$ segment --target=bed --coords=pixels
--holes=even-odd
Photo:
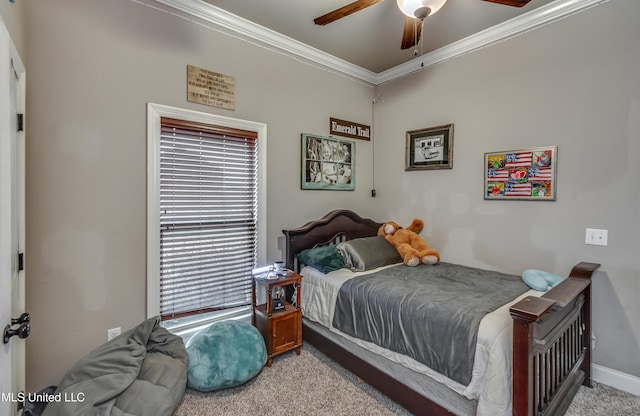
[[[397,336],[388,334],[386,329],[372,329],[369,334],[385,333],[387,342],[369,339],[354,327],[369,328],[378,315],[424,314],[412,320],[422,323],[426,316],[437,315],[437,310],[423,312],[418,304],[413,312],[399,311],[385,312],[384,307],[376,304],[375,313],[359,311],[356,305],[351,313],[335,306],[359,304],[358,298],[368,299],[365,303],[376,303],[375,297],[388,298],[395,289],[387,275],[394,274],[396,280],[410,281],[416,277],[396,275],[408,269],[441,273],[448,268],[465,267],[444,262],[436,266],[405,267],[390,260],[361,271],[338,269],[323,274],[299,260],[298,254],[306,254],[310,249],[340,244],[341,249],[351,243],[374,240],[380,224],[348,210],[336,210],[299,228],[284,230],[287,267],[302,274],[303,339],[414,414],[499,415],[563,415],[581,384],[591,386],[590,311],[591,276],[599,264],[582,262],[576,265],[566,279],[547,292],[528,291],[526,287],[520,291],[512,278],[513,293],[504,293],[508,301],[492,295],[499,304],[478,306],[478,313],[485,314],[470,331],[474,335],[455,342],[471,344],[470,352],[458,347],[449,349],[466,351],[462,355],[449,357],[449,364],[429,361],[431,344],[404,347],[395,345]],[[471,366],[461,373],[447,368],[451,362],[463,362],[471,355]],[[403,322],[395,322],[391,327],[405,328],[413,315],[408,315]],[[353,298],[344,298],[346,287],[356,294]],[[489,273],[479,269],[472,269],[472,273]],[[464,336],[463,330],[449,331]],[[495,279],[507,279],[498,272]],[[442,338],[429,332],[433,340]]]

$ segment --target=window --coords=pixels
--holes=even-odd
[[[179,326],[193,319],[178,319],[251,304],[251,269],[264,260],[264,217],[262,176],[266,128],[261,124],[149,104],[148,221],[148,316],[162,315],[163,320],[171,320],[173,326]],[[205,321],[213,318],[208,314]]]

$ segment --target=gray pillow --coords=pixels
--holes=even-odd
[[[396,249],[382,236],[360,238],[340,243],[336,246],[338,250],[342,255],[346,266],[353,271],[364,271],[383,266],[402,262],[402,259]]]

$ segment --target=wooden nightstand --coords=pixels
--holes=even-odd
[[[302,314],[300,306],[300,296],[302,276],[294,272],[285,270],[282,277],[271,279],[266,279],[268,268],[254,269],[253,280],[253,306],[252,323],[262,334],[266,343],[268,358],[267,365],[271,368],[273,356],[295,349],[298,356],[302,345]],[[285,294],[284,307],[279,310],[274,310],[272,293],[280,287],[284,288]],[[261,302],[265,296],[264,303],[258,304],[258,296]]]

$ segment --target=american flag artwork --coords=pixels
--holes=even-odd
[[[557,156],[557,146],[489,153],[485,153],[485,199],[505,199],[555,200],[555,183]]]
[[[532,151],[522,151],[520,152],[509,153],[505,154],[505,167],[509,168],[522,167],[528,167],[532,165]]]
[[[509,178],[509,171],[505,169],[497,169],[489,168],[487,171],[487,180],[490,181],[507,181]]]
[[[529,181],[550,181],[552,178],[553,172],[551,168],[540,168],[532,167],[528,169],[528,175]]]
[[[509,182],[505,184],[505,189],[504,193],[506,197],[512,196],[510,197],[519,196],[531,196],[532,188],[531,183],[517,183]]]

